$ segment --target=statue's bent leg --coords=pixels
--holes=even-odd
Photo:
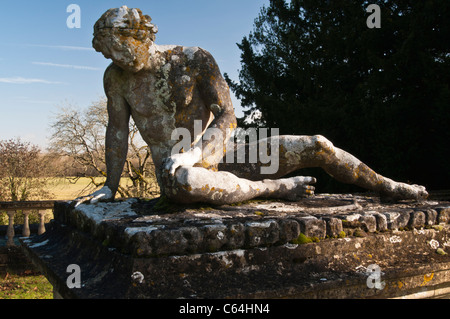
[[[257,197],[266,198],[275,198],[293,200],[313,194],[315,188],[309,184],[315,183],[315,178],[309,177],[295,177],[275,180],[267,179],[259,181],[251,181],[237,176],[228,172],[217,172],[199,167],[190,167],[182,166],[177,169],[174,177],[169,180],[166,179],[165,191],[165,195],[171,200],[178,203],[194,203],[199,202],[217,205],[230,204],[252,199]]]

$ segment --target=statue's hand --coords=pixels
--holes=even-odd
[[[163,165],[164,170],[168,171],[171,176],[174,176],[176,169],[181,166],[192,166],[201,160],[202,153],[200,148],[196,147],[184,153],[174,154],[164,160]]]
[[[104,201],[113,199],[113,196],[112,192],[109,187],[105,186],[104,185],[101,189],[89,195],[80,197],[74,200],[72,203],[75,203],[75,207],[76,207],[81,204],[88,201],[92,204],[96,203],[101,200],[102,201]]]

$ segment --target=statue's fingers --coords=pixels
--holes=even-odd
[[[97,203],[103,196],[104,198],[106,194],[100,194],[96,196],[91,199],[90,203],[93,204]]]
[[[165,169],[168,173],[169,177],[173,177],[177,168],[180,165],[177,165],[174,161],[170,161],[168,164],[169,165],[166,165]]]
[[[76,205],[75,203],[75,208],[79,206],[81,204],[85,202],[90,200],[93,197],[91,196],[86,196],[78,198],[75,201]]]
[[[173,163],[170,168],[169,174],[171,175],[169,176],[174,176],[175,174],[176,169],[180,166],[178,165],[177,165],[174,163]]]

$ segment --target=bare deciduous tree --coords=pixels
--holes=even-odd
[[[50,197],[51,193],[46,189],[49,179],[49,168],[44,157],[41,154],[39,147],[27,142],[23,142],[19,138],[0,141],[0,201],[16,201],[39,200]]]
[[[72,163],[84,169],[81,175],[67,177],[74,183],[81,177],[89,177],[91,181],[89,187],[98,187],[103,185],[104,181],[100,182],[95,178],[101,176],[106,177],[105,150],[105,136],[108,119],[106,104],[107,99],[103,98],[91,104],[85,111],[69,105],[60,109],[51,125],[52,135],[50,139],[49,151],[72,159]],[[129,148],[128,155],[122,176],[127,178],[128,183],[121,183],[117,192],[123,197],[153,197],[159,194],[159,190],[154,171],[150,150],[140,138],[136,125],[131,120],[129,135]]]

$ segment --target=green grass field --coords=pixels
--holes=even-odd
[[[21,274],[16,274],[8,272],[0,276],[0,299],[53,299],[53,288],[52,286],[43,275],[37,274],[31,271],[27,271]]]
[[[48,191],[53,195],[46,199],[49,200],[72,200],[80,196],[87,195],[96,190],[95,186],[91,184],[91,179],[86,177],[77,179],[75,184],[73,179],[66,178],[60,177],[62,178],[52,178],[48,184]],[[122,178],[120,182],[121,186],[131,186],[131,181],[127,178]],[[105,178],[103,177],[94,178],[96,183],[104,182]]]
[[[90,182],[91,182],[90,178],[79,178],[75,183],[71,181],[71,179],[64,178],[54,178],[50,180],[48,189],[52,196],[47,200],[71,200],[83,195],[87,195],[95,189],[93,185],[89,186]],[[100,182],[104,180],[104,178],[100,177],[96,178],[96,182]]]

